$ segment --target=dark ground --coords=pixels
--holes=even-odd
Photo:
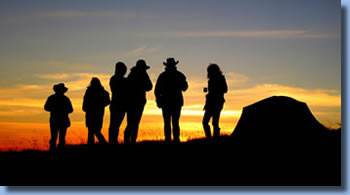
[[[341,186],[341,162],[340,137],[336,136],[329,141],[321,140],[317,142],[304,141],[278,140],[272,143],[267,143],[261,140],[244,140],[237,137],[223,137],[211,140],[194,140],[186,143],[174,144],[168,144],[161,142],[143,142],[132,145],[98,145],[92,148],[85,145],[73,146],[67,146],[64,151],[51,153],[38,151],[10,152],[1,154],[2,170],[0,184],[5,186],[20,185],[125,185],[158,185],[202,186],[206,185],[215,186],[266,186]]]

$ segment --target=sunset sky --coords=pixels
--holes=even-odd
[[[66,93],[73,103],[74,113],[70,115],[72,125],[68,130],[66,139],[68,144],[86,143],[87,136],[82,109],[82,98],[91,78],[95,76],[100,78],[105,88],[110,91],[108,83],[114,71],[114,64],[118,61],[124,61],[129,69],[140,59],[145,59],[151,68],[148,72],[154,85],[158,76],[164,69],[163,62],[169,57],[173,57],[180,61],[177,68],[187,76],[189,88],[184,94],[185,101],[180,124],[182,141],[205,136],[201,125],[205,95],[201,90],[207,85],[206,68],[209,63],[218,63],[225,75],[228,83],[229,91],[225,96],[226,101],[221,120],[222,134],[231,134],[240,116],[243,107],[273,95],[285,95],[306,103],[319,121],[327,127],[338,127],[341,122],[341,13],[339,0],[318,0],[316,4],[312,1],[292,0],[151,0],[108,0],[92,1],[88,0],[64,1],[32,1],[2,0],[0,6],[0,150],[31,148],[47,150],[49,137],[49,113],[44,111],[43,106],[48,96],[53,94],[52,85],[63,81],[70,90]],[[153,90],[146,95],[148,100],[140,126],[138,141],[153,139],[160,140],[164,138],[161,111],[155,106]],[[108,139],[109,112],[107,107],[103,133]],[[121,142],[124,128],[124,122],[120,134]]]

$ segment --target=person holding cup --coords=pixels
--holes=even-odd
[[[220,136],[220,131],[219,122],[221,111],[225,102],[224,95],[228,90],[226,80],[220,68],[217,64],[210,64],[207,69],[208,84],[208,88],[203,88],[203,92],[207,93],[206,98],[204,109],[205,111],[202,123],[203,125],[204,131],[207,138],[211,138],[211,130],[209,124],[210,119],[212,119],[213,132],[213,136],[216,137]]]

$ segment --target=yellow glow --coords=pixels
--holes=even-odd
[[[199,110],[181,110],[181,114],[182,116],[186,115],[193,116],[203,116],[205,111]],[[228,116],[235,117],[240,116],[241,112],[242,111],[234,110],[225,110],[221,112],[221,116]],[[144,114],[153,115],[162,115],[162,110],[145,110]]]
[[[40,148],[44,149],[48,147],[49,133],[49,113],[44,111],[43,107],[47,97],[53,93],[51,84],[47,85],[22,85],[4,89],[0,89],[0,149]],[[312,90],[281,85],[273,84],[262,84],[245,88],[234,88],[240,86],[249,80],[247,77],[233,73],[226,73],[227,82],[230,90],[225,96],[226,101],[221,115],[220,124],[223,134],[231,134],[236,125],[239,118],[244,107],[271,96],[278,95],[290,96],[300,101],[306,102],[315,116],[320,122],[329,127],[337,127],[341,120],[341,97],[340,92],[333,90],[316,89]],[[56,74],[36,75],[43,79],[51,79],[53,84],[58,80],[65,83],[69,90],[66,94],[71,100],[74,108],[74,112],[70,116],[72,124],[67,133],[67,143],[70,144],[86,143],[87,131],[84,123],[85,115],[81,108],[84,94],[92,76],[96,76],[100,78],[106,90],[110,90],[108,84],[110,75],[105,74],[75,73],[73,74]],[[184,94],[184,99],[185,103],[182,109],[180,122],[181,132],[181,141],[197,138],[204,137],[204,132],[202,126],[203,109],[205,101],[205,93],[202,92],[202,88],[207,84],[206,80],[198,78],[188,78],[189,88]],[[147,140],[164,140],[162,112],[155,104],[153,91],[147,92],[147,102],[140,125],[138,141]],[[109,122],[109,109],[106,108],[103,132],[107,139]],[[123,133],[127,122],[123,122],[120,132],[120,137],[119,141],[123,142]],[[154,74],[152,77],[154,84],[156,76]]]

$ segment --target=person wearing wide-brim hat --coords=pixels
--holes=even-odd
[[[167,58],[166,62],[163,62],[163,65],[168,66],[176,66],[179,62],[179,60],[177,60],[176,62],[174,58]]]
[[[67,92],[68,90],[69,89],[65,87],[64,83],[60,83],[53,86],[53,88],[54,92],[61,94],[63,94]]]
[[[141,59],[137,61],[136,65],[132,68],[130,73],[127,78],[128,92],[127,124],[124,134],[124,143],[135,143],[137,138],[138,131],[139,125],[146,102],[146,92],[151,90],[153,86],[148,74],[147,74],[146,70],[150,68],[147,64],[146,61]]]
[[[64,95],[68,90],[69,89],[65,87],[64,83],[60,83],[53,86],[53,91],[54,89],[55,94],[49,96],[45,104],[44,109],[49,112],[50,112],[50,126],[51,132],[50,149],[51,151],[55,150],[56,147],[57,137],[59,133],[59,142],[58,147],[61,148],[65,145],[65,138],[67,129],[70,125],[70,121],[68,115],[73,112],[73,108],[71,102],[68,97]]]
[[[163,118],[164,122],[164,127],[165,141],[170,143],[171,139],[171,123],[173,127],[173,140],[176,142],[180,142],[180,132],[179,121],[181,113],[181,109],[184,103],[182,92],[187,90],[188,86],[185,75],[179,71],[178,71],[176,66],[179,62],[177,59],[177,61],[173,58],[169,58],[163,63],[166,67],[164,72],[159,75],[154,92],[155,94],[157,106],[162,109]]]
[[[145,61],[146,60],[138,60],[135,66],[136,69],[143,70],[147,70],[151,67],[147,65]]]

